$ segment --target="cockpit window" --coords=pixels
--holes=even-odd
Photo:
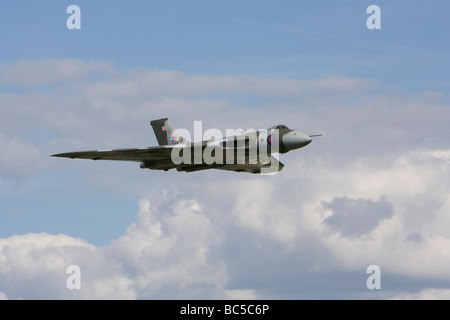
[[[274,126],[268,129],[274,129],[283,130],[285,129],[289,130],[289,128],[287,126],[283,125],[278,125]]]

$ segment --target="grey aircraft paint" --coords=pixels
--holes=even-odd
[[[275,158],[272,153],[284,153],[307,146],[315,135],[311,136],[301,132],[292,130],[284,125],[274,126],[266,130],[250,132],[237,136],[226,137],[216,141],[212,140],[192,143],[179,134],[175,134],[176,130],[169,122],[167,117],[150,122],[158,142],[159,146],[144,148],[84,151],[55,154],[54,157],[62,157],[84,159],[130,161],[140,162],[140,167],[155,170],[165,170],[176,169],[182,171],[189,172],[210,169],[216,169],[240,172],[259,173],[272,173],[280,170],[285,166]]]

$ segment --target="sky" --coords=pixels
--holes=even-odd
[[[0,217],[0,299],[450,299],[450,80],[449,2],[389,1],[131,1],[114,3],[101,1],[4,1],[0,3]],[[259,175],[211,170],[190,173],[141,170],[138,163],[54,158],[52,154],[74,151],[157,146],[150,121],[166,117],[176,127],[193,131],[194,121],[202,121],[203,129],[264,129],[279,124],[310,134],[324,134],[304,148],[280,156],[284,169],[275,175]],[[80,29],[68,29],[69,5],[80,7]],[[378,5],[380,29],[368,29],[368,6]],[[368,266],[379,266],[380,288],[370,289]],[[78,274],[79,288],[68,285]],[[77,266],[81,273],[72,273],[70,266]]]

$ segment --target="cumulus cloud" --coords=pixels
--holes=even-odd
[[[108,254],[117,258],[128,272],[134,276],[134,284],[142,295],[150,297],[177,297],[194,298],[198,295],[205,297],[216,295],[224,285],[227,276],[225,267],[221,261],[212,259],[214,250],[220,240],[211,223],[203,211],[199,203],[192,199],[178,201],[171,203],[171,199],[177,195],[168,194],[163,208],[151,207],[151,203],[147,199],[140,200],[140,209],[137,221],[130,226],[124,236],[113,241],[107,249]]]
[[[342,203],[333,207],[334,199],[328,202],[328,207],[333,209],[335,214],[343,210],[340,217],[343,221],[330,222],[330,216],[323,212],[323,224],[332,226],[335,232],[328,235],[323,231],[323,240],[332,251],[339,261],[346,267],[355,268],[364,263],[377,262],[383,270],[411,276],[443,277],[448,278],[449,258],[448,252],[444,248],[450,244],[450,234],[440,227],[443,223],[447,223],[448,201],[448,180],[450,173],[449,161],[435,156],[435,151],[407,153],[382,165],[372,166],[369,161],[360,164],[358,170],[349,168],[338,174],[328,173],[331,181],[336,179],[346,186],[346,190],[342,190],[343,193],[375,198],[387,196],[382,202],[358,201],[346,200]],[[368,215],[355,231],[350,224],[342,225],[349,214],[355,213],[348,206],[370,206],[360,211]],[[354,238],[355,233],[364,237]],[[446,154],[445,151],[437,154]],[[345,178],[340,174],[346,174]]]
[[[223,290],[227,277],[226,268],[220,260],[214,259],[214,251],[220,240],[203,210],[195,200],[182,200],[170,204],[171,195],[168,195],[161,207],[152,207],[148,199],[141,199],[137,220],[130,225],[123,236],[116,239],[109,245],[104,247],[97,247],[83,240],[65,235],[53,235],[45,233],[32,233],[0,239],[0,284],[6,295],[12,299],[42,299],[125,299],[148,298],[210,298],[227,296]],[[80,267],[80,289],[69,289],[66,283],[71,274],[66,268],[73,265]],[[158,197],[165,197],[159,193]]]
[[[308,297],[324,280],[311,281],[332,273],[348,278],[350,272],[364,273],[367,265],[378,264],[383,274],[399,274],[410,279],[440,279],[448,281],[450,235],[438,227],[449,211],[446,189],[450,174],[448,166],[438,166],[441,161],[448,163],[445,150],[440,151],[407,153],[392,162],[384,161],[376,166],[371,161],[350,164],[340,172],[322,168],[322,176],[315,175],[320,166],[314,164],[307,170],[300,169],[304,163],[294,165],[291,175],[232,179],[227,176],[218,183],[216,175],[204,175],[203,186],[195,191],[169,179],[168,183],[175,183],[171,191],[155,191],[140,200],[137,218],[126,230],[124,234],[103,247],[94,246],[86,241],[65,235],[35,234],[18,235],[0,240],[0,282],[4,293],[9,299],[26,298],[122,298],[126,299],[153,298],[200,298],[255,299],[271,297],[278,291],[286,297]],[[421,206],[413,210],[409,205],[409,199],[431,203],[426,194],[430,191],[434,192],[439,209],[426,225],[409,225],[407,221],[421,215]],[[68,290],[66,286],[66,267],[74,264],[80,266],[82,273],[82,290]],[[342,223],[358,213],[373,214],[361,228],[353,226],[346,230]],[[396,186],[416,176],[415,168],[420,164],[423,173],[418,182],[409,189],[398,190]],[[330,223],[328,210],[333,211],[342,221]],[[421,298],[423,296],[399,296],[386,292],[385,297]],[[324,189],[321,178],[325,177],[330,186]],[[288,292],[301,286],[304,292]],[[276,193],[282,188],[290,191],[283,194]],[[333,287],[335,297],[339,297],[341,293]],[[381,177],[377,185],[371,178]],[[332,185],[340,185],[346,188],[336,189]],[[440,180],[429,176],[439,174]],[[372,184],[373,188],[367,188],[365,184]],[[390,285],[383,281],[383,287]],[[274,286],[274,282],[283,286]],[[364,278],[359,285],[364,285]]]
[[[288,259],[284,254],[300,259],[303,265],[296,270],[289,270],[289,277],[298,279],[304,273],[312,276],[317,272],[352,272],[363,272],[368,265],[378,264],[383,274],[395,274],[414,279],[440,279],[448,284],[449,253],[445,248],[450,245],[450,235],[447,231],[449,206],[448,195],[450,168],[446,150],[422,150],[402,154],[397,157],[388,156],[375,163],[370,159],[359,159],[340,168],[324,166],[321,162],[315,164],[302,160],[288,168],[290,175],[279,174],[269,178],[232,179],[228,185],[215,186],[208,195],[221,194],[223,211],[233,213],[233,223],[251,238],[260,254],[253,253],[251,258],[260,259],[269,249],[270,255],[258,263],[270,264],[270,257],[277,260],[280,269]],[[283,282],[281,275],[276,278]]]
[[[95,247],[83,240],[64,235],[52,235],[45,233],[29,233],[0,239],[0,281],[2,288],[10,299],[31,299],[40,297],[45,298],[69,298],[66,282],[67,277],[66,270],[69,265],[89,261],[91,265],[98,265],[102,268],[108,266],[101,263],[101,256]],[[90,285],[95,291],[102,290],[105,297],[112,297],[111,291],[100,289],[103,285],[100,273],[98,278]],[[121,295],[125,288],[120,288]],[[88,291],[87,297],[91,296]]]
[[[319,79],[272,78],[252,76],[194,75],[172,70],[118,69],[103,63],[46,60],[3,66],[0,119],[0,146],[9,152],[0,154],[0,175],[18,177],[57,169],[76,170],[85,191],[102,186],[103,192],[130,193],[141,198],[136,219],[123,233],[103,247],[63,234],[31,233],[0,239],[0,290],[8,299],[27,298],[217,298],[246,299],[274,297],[299,298],[327,292],[329,298],[364,296],[365,272],[368,265],[379,264],[384,279],[401,275],[411,281],[421,278],[420,289],[429,289],[428,280],[448,282],[450,232],[448,228],[450,207],[450,153],[448,146],[450,112],[444,96],[439,93],[407,94],[388,90],[374,80],[338,76]],[[111,169],[106,163],[49,159],[49,154],[75,150],[147,146],[156,143],[148,121],[167,115],[175,126],[188,128],[196,120],[203,120],[204,129],[217,126],[223,133],[228,128],[258,129],[281,123],[308,133],[325,133],[306,148],[281,156],[285,167],[279,174],[264,177],[215,171],[190,174],[131,171]],[[75,264],[82,269],[82,291],[68,290],[66,267]],[[49,77],[25,79],[27,72],[48,68]],[[32,92],[11,91],[11,86],[38,88]],[[80,71],[67,70],[66,62],[72,62]],[[161,185],[170,186],[170,192],[162,191]],[[118,179],[103,183],[110,176]],[[39,87],[54,83],[43,91]],[[392,291],[403,292],[404,287]]]
[[[236,222],[239,226],[250,229],[284,243],[292,242],[295,238],[298,232],[298,226],[299,222],[296,208],[276,199],[273,195],[276,194],[277,186],[266,180],[259,183],[243,181],[230,190],[235,198],[233,213],[236,218]]]

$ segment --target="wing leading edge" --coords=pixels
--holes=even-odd
[[[164,160],[170,159],[171,155],[172,147],[166,146],[155,146],[157,147],[141,148],[118,149],[110,150],[99,150],[85,151],[62,153],[53,155],[51,156],[58,157],[63,157],[67,158],[76,159],[107,160],[130,161]]]

